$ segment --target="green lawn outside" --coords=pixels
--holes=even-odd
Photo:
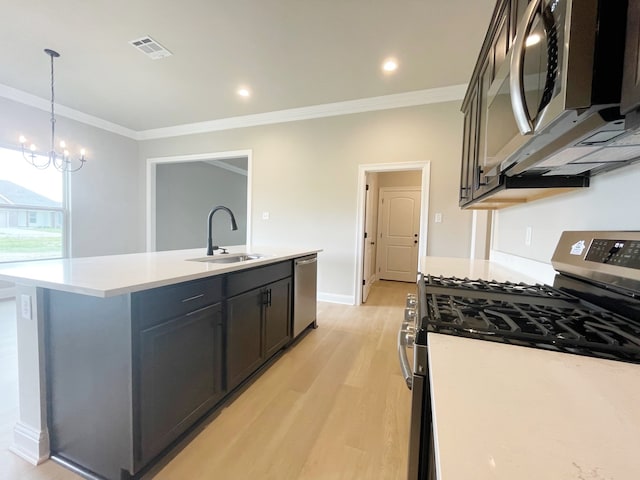
[[[22,232],[16,232],[15,229],[10,232],[4,231],[0,228],[0,262],[27,260],[42,258],[54,258],[62,256],[63,246],[61,229],[51,228],[40,228],[36,229],[26,229]]]

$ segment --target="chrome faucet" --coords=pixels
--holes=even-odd
[[[234,215],[231,210],[227,207],[223,206],[216,206],[209,212],[207,226],[208,230],[207,249],[207,255],[209,256],[214,254],[214,250],[218,250],[220,246],[214,246],[212,239],[212,219],[214,214],[219,210],[223,210],[227,212],[230,216],[231,220],[231,230],[236,230],[238,229],[236,221]],[[222,253],[227,253],[226,251]]]

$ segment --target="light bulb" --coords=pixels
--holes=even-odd
[[[36,151],[36,147],[35,144],[31,144],[30,147],[30,151],[34,152]]]
[[[66,147],[66,145],[65,141],[61,140],[59,144],[60,148],[65,149]]]
[[[80,154],[83,159],[85,156],[85,154],[86,152],[84,148],[83,148],[80,150]]]
[[[391,72],[395,71],[398,67],[397,61],[393,59],[388,59],[383,63],[383,67],[382,67],[385,72]]]
[[[26,143],[26,139],[24,135],[20,135],[19,138],[19,143],[24,145]]]

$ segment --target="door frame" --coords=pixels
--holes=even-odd
[[[356,233],[355,245],[356,263],[355,304],[362,305],[362,288],[364,253],[363,245],[364,227],[364,210],[366,190],[366,173],[379,173],[399,171],[417,170],[421,171],[421,177],[420,227],[418,249],[418,267],[422,256],[426,255],[427,247],[430,173],[430,161],[420,161],[416,162],[406,162],[358,165],[357,204]]]
[[[247,246],[251,245],[251,228],[252,220],[251,215],[252,173],[252,149],[242,150],[194,154],[160,157],[147,158],[146,165],[146,252],[152,252],[156,250],[156,168],[158,164],[177,163],[196,162],[210,160],[220,160],[232,158],[247,157],[247,210],[246,241]]]

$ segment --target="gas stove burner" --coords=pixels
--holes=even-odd
[[[628,361],[640,362],[640,325],[617,315],[585,304],[574,304],[566,302],[557,302],[555,306],[534,303],[529,304],[496,300],[484,298],[478,299],[460,296],[427,294],[427,327],[429,332],[453,334],[502,342],[594,356],[602,356]]]
[[[572,297],[558,290],[548,286],[540,284],[530,285],[531,284],[519,283],[490,281],[479,279],[475,279],[453,277],[433,276],[429,275],[424,278],[428,289],[438,288],[452,288],[465,291],[481,293],[504,294],[531,297],[573,300]]]

